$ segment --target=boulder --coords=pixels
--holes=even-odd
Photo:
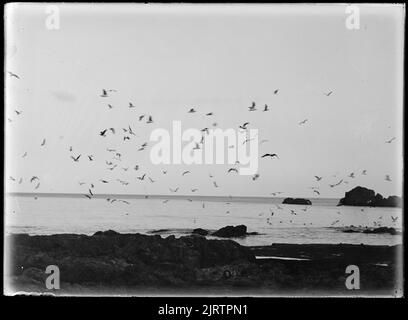
[[[282,203],[285,204],[305,205],[312,205],[312,202],[310,200],[301,198],[292,198],[288,197],[290,198],[285,198]]]
[[[194,229],[192,233],[198,235],[205,236],[209,234],[210,233],[206,230],[201,228],[197,228],[195,229]]]
[[[244,225],[240,225],[236,226],[227,226],[220,229],[216,231],[212,234],[213,236],[229,238],[230,237],[243,237],[247,235],[247,227]]]
[[[396,196],[391,196],[387,198],[383,198],[382,194],[375,193],[375,191],[364,187],[359,186],[345,193],[345,197],[340,200],[338,206],[346,205],[347,206],[360,206],[383,207],[401,207],[402,203],[401,198]]]

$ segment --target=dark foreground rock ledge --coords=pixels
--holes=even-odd
[[[400,197],[396,196],[389,196],[388,198],[384,198],[381,194],[377,193],[376,195],[375,191],[364,187],[359,186],[345,193],[345,197],[340,200],[338,206],[343,206],[341,205],[350,206],[359,206],[382,207],[402,207],[402,201]]]
[[[230,240],[208,240],[200,236],[189,236],[177,238],[171,236],[164,238],[158,235],[122,234],[111,230],[103,232],[98,232],[91,236],[72,234],[65,234],[41,236],[30,236],[26,234],[7,235],[7,242],[12,244],[10,269],[5,273],[5,278],[16,290],[46,292],[45,283],[45,268],[50,265],[56,265],[60,269],[61,281],[61,290],[53,293],[58,294],[70,293],[74,294],[94,293],[106,292],[127,293],[145,292],[146,288],[156,288],[163,292],[175,289],[197,291],[207,288],[207,293],[214,294],[218,290],[225,289],[234,292],[249,290],[254,293],[279,293],[302,292],[306,294],[319,291],[334,294],[351,294],[344,286],[346,275],[345,270],[348,265],[355,264],[359,266],[362,277],[361,289],[357,294],[375,294],[382,293],[395,294],[395,279],[396,269],[400,268],[394,260],[402,246],[326,245],[294,245],[276,244],[264,247],[246,247]],[[299,260],[281,260],[277,257],[302,258]],[[269,256],[273,259],[256,259],[256,256]]]

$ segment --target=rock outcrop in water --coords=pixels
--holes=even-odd
[[[381,194],[377,193],[376,195],[375,191],[364,187],[359,186],[345,193],[345,197],[340,200],[338,205],[341,206],[343,205],[348,206],[360,206],[383,207],[401,207],[402,201],[400,197],[394,196],[389,196],[388,198],[384,198]]]
[[[247,235],[247,227],[244,225],[239,225],[237,226],[227,226],[220,229],[211,234],[213,235],[213,236],[226,238],[233,237],[243,237]]]
[[[287,204],[304,205],[312,205],[312,202],[310,200],[301,198],[292,198],[288,197],[290,198],[285,198],[282,203],[283,204]]]
[[[385,234],[396,235],[400,235],[403,234],[399,231],[392,227],[384,227],[370,228],[366,228],[362,229],[362,228],[349,227],[344,229],[343,228],[342,232],[347,233],[356,233],[375,234]]]

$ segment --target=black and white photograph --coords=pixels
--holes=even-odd
[[[404,297],[403,266],[404,50],[405,4],[252,4],[56,3],[9,3],[4,6],[4,258],[4,296],[44,295],[79,297],[88,296],[159,297]],[[246,306],[237,304],[200,310],[203,315],[246,315]],[[155,314],[192,316],[197,310],[165,304]]]

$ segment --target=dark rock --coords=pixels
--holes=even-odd
[[[119,233],[113,230],[108,230],[106,231],[98,231],[94,233],[94,236],[101,236],[101,235],[105,236],[109,236],[118,235]]]
[[[402,233],[398,231],[395,228],[391,227],[379,227],[377,228],[364,230],[363,233],[372,234],[381,234],[388,233],[392,235],[398,235]]]
[[[382,194],[375,193],[375,191],[364,187],[359,186],[345,193],[345,197],[340,200],[338,205],[355,206],[360,206],[383,207],[402,207],[402,201],[400,197],[395,196],[391,196],[387,198],[383,198]]]
[[[210,233],[206,230],[201,228],[197,228],[195,229],[194,229],[192,233],[195,234],[205,236],[209,234]]]
[[[285,198],[282,203],[285,204],[305,205],[312,205],[312,202],[310,200],[301,198]]]
[[[232,237],[243,237],[247,235],[247,227],[244,225],[240,225],[236,226],[227,226],[220,229],[216,231],[212,234],[214,236],[227,238]]]

